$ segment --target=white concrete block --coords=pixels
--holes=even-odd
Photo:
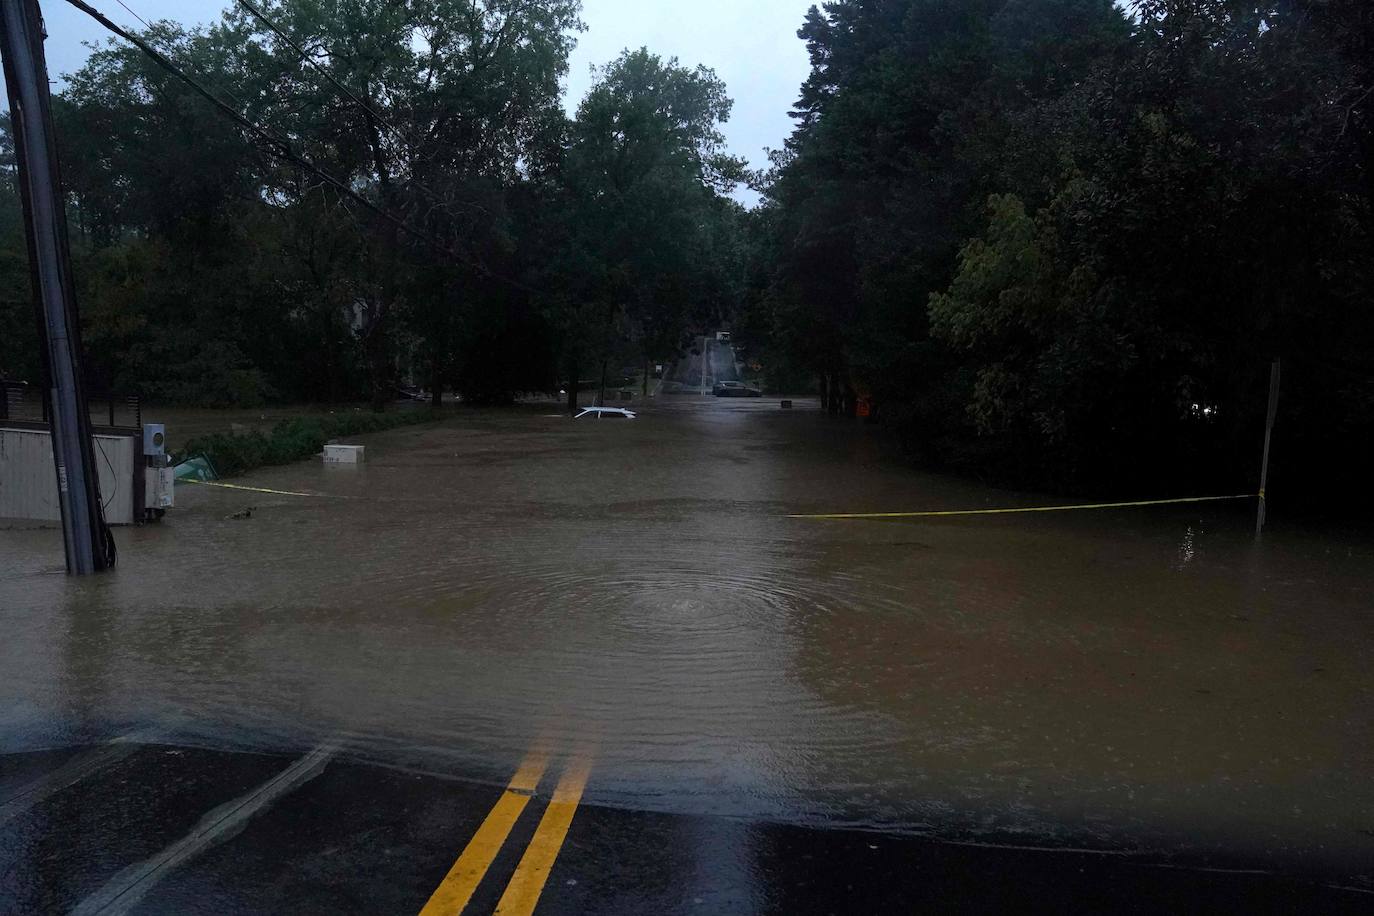
[[[354,464],[363,463],[365,459],[365,447],[358,445],[335,445],[331,444],[324,447],[324,461],[328,463]]]

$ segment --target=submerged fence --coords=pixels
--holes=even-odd
[[[49,422],[49,400],[40,387],[23,382],[0,380],[0,421]],[[114,428],[138,428],[142,426],[142,398],[136,394],[119,394],[107,392],[88,393],[87,399],[93,425]]]

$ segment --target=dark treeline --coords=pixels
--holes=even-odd
[[[805,366],[837,411],[865,396],[924,458],[1014,483],[1117,492],[1245,491],[1257,482],[1271,358],[1283,357],[1285,376],[1273,478],[1276,494],[1361,502],[1374,439],[1374,110],[1374,5],[1364,0],[1142,0],[1128,11],[1108,0],[844,0],[811,11],[802,31],[813,65],[796,110],[797,128],[763,180],[767,205],[758,213],[745,335],[769,362]]]
[[[715,74],[635,51],[608,65],[572,118],[563,113],[560,84],[579,25],[578,0],[422,0],[403,4],[280,0],[260,5],[292,43],[237,7],[209,30],[156,24],[146,37],[231,105],[417,232],[405,232],[249,138],[135,48],[104,46],[65,85],[55,103],[93,384],[201,404],[389,398],[401,377],[487,402],[678,355],[689,335],[725,322],[777,389],[816,388],[835,413],[851,413],[862,398],[921,460],[1020,485],[1135,494],[1249,490],[1256,482],[1271,359],[1285,362],[1273,490],[1320,505],[1365,502],[1363,473],[1374,445],[1374,5],[1362,0],[1140,0],[842,0],[811,9],[799,33],[812,57],[790,140],[752,180],[764,202],[747,213],[729,195],[746,171],[722,149],[730,101]],[[21,229],[13,200],[0,213],[0,375],[37,376]]]
[[[395,219],[384,218],[253,137],[140,50],[119,40],[101,46],[54,100],[92,385],[158,399],[209,405],[253,404],[271,400],[390,400],[401,380],[460,391],[469,402],[501,401],[520,391],[555,391],[563,381],[676,355],[687,327],[719,320],[742,284],[737,241],[744,210],[727,196],[744,174],[743,163],[723,155],[720,128],[732,105],[715,74],[638,50],[607,65],[573,118],[564,115],[561,84],[579,25],[579,0],[428,0],[381,4],[336,0],[263,0],[254,4],[268,22],[235,5],[215,27],[188,31],[164,21],[142,34],[151,45],[234,109]],[[38,372],[13,181],[3,231],[0,374],[33,379]]]

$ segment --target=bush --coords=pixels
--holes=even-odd
[[[337,438],[377,432],[404,426],[436,422],[443,418],[443,413],[428,408],[384,413],[359,412],[295,418],[281,421],[267,434],[257,431],[214,434],[191,440],[173,459],[177,462],[196,456],[207,457],[221,476],[232,477],[260,467],[289,464],[319,453],[327,442]]]

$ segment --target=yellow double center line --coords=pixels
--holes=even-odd
[[[549,755],[545,750],[536,750],[527,756],[495,805],[421,912],[421,916],[455,916],[464,910],[536,790],[548,767]],[[550,802],[495,911],[502,916],[526,916],[532,914],[569,829],[589,776],[591,767],[590,754],[581,753],[574,758],[560,779]]]
[[[584,755],[571,762],[561,779],[533,837],[495,910],[497,916],[525,916],[532,914],[569,829],[590,773],[590,759]]]

